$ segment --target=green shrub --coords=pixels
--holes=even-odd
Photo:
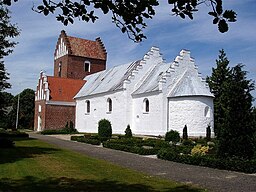
[[[28,138],[29,136],[27,133],[18,131],[11,131],[1,130],[0,135],[1,138]]]
[[[88,138],[83,137],[85,136],[71,136],[71,140],[79,142],[81,142],[94,145],[100,145],[101,144],[100,140],[96,139]]]
[[[125,132],[125,137],[130,138],[132,137],[132,130],[130,129],[130,125],[128,124],[126,129]]]
[[[183,139],[182,144],[186,146],[191,146],[195,145],[193,141],[190,139],[186,139],[188,140],[184,140]]]
[[[64,134],[68,134],[77,133],[79,132],[75,129],[72,121],[68,122],[70,123],[67,122],[65,128],[62,129],[62,131]]]
[[[211,129],[209,124],[206,129],[206,140],[209,141],[211,140]]]
[[[166,133],[165,137],[165,141],[169,141],[170,142],[171,141],[175,143],[179,142],[180,140],[180,136],[179,132],[174,130],[170,130],[170,131]]]
[[[182,136],[183,140],[187,140],[188,138],[188,132],[186,124],[183,129],[183,135]]]
[[[175,150],[173,146],[173,148],[169,147],[171,148],[164,148],[158,151],[158,155],[157,153],[158,158],[162,159],[176,162],[189,164],[203,166],[220,169],[224,169],[234,171],[238,171],[248,173],[256,173],[256,160],[247,160],[231,158],[227,159],[223,159],[217,158],[214,156],[207,155],[203,156],[179,155]]]
[[[99,138],[101,141],[105,141],[111,138],[112,136],[112,127],[110,121],[106,119],[103,119],[99,121],[98,124],[98,134]]]

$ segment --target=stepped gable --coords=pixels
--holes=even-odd
[[[195,64],[195,63],[194,59],[190,57],[190,51],[186,50],[180,50],[180,55],[175,58],[175,60],[171,65],[175,72],[170,75],[173,80],[171,85],[172,87],[168,95],[170,97],[191,96],[206,96],[213,97],[213,96],[209,89],[208,85],[204,79],[203,79],[201,74],[198,72],[198,68]]]
[[[107,53],[105,47],[103,43],[99,37],[94,41],[75,37],[69,36],[68,36],[64,30],[62,30],[57,42],[55,50],[54,57],[55,59],[67,54],[70,55],[76,56],[85,57],[96,59],[106,60],[107,58]]]

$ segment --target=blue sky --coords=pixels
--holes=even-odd
[[[27,87],[35,90],[39,75],[40,70],[44,70],[49,75],[53,75],[53,55],[56,43],[61,30],[65,30],[68,35],[93,40],[97,37],[101,37],[104,43],[108,53],[108,57],[107,66],[108,68],[142,58],[145,53],[153,46],[158,46],[160,50],[167,62],[171,62],[179,53],[180,49],[187,49],[191,51],[191,56],[195,59],[201,73],[204,77],[211,74],[212,68],[216,66],[215,61],[218,56],[219,50],[223,48],[227,54],[231,67],[242,62],[245,66],[245,70],[249,72],[248,77],[255,81],[256,79],[256,0],[250,0],[239,1],[229,0],[224,0],[223,8],[236,10],[238,17],[238,21],[229,25],[230,29],[228,33],[222,34],[218,32],[217,26],[212,24],[212,18],[206,14],[210,11],[210,7],[202,5],[198,12],[194,15],[194,20],[187,19],[183,20],[176,16],[172,16],[170,11],[171,7],[167,4],[167,0],[161,0],[155,17],[147,22],[149,26],[144,30],[147,39],[141,43],[135,43],[128,39],[125,33],[123,34],[112,24],[110,15],[101,17],[95,24],[86,23],[76,20],[74,25],[64,26],[60,23],[56,21],[54,16],[45,17],[32,11],[33,1],[29,0],[23,1],[21,0],[11,6],[12,16],[12,22],[17,24],[21,31],[20,36],[14,40],[20,42],[14,50],[13,54],[5,58],[6,69],[10,74],[10,81],[12,88],[7,91],[15,95]],[[252,93],[256,98],[256,90]]]

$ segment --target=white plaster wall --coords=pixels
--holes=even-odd
[[[84,98],[82,99],[80,98],[76,100],[76,129],[80,132],[97,133],[98,131],[98,124],[99,120],[103,119],[107,119],[111,122],[112,128],[112,132],[115,133],[124,134],[124,132],[128,123],[127,124],[126,104],[125,100],[126,98],[124,90],[107,95],[100,95],[92,97]],[[107,99],[111,97],[112,103],[112,112],[108,112],[108,108]],[[89,100],[90,102],[90,113],[86,113],[86,101]]]
[[[166,131],[166,129],[163,125],[163,118],[164,118],[163,114],[164,108],[163,110],[162,99],[162,95],[160,92],[159,94],[153,95],[147,95],[139,97],[133,98],[133,104],[132,123],[131,128],[133,132],[133,133],[137,134],[150,135],[164,135]],[[149,101],[149,112],[145,112],[144,109],[144,102],[143,102],[146,97]]]
[[[201,136],[205,137],[206,135],[206,128],[209,123],[211,127],[213,133],[213,98],[209,97],[199,96],[196,97],[183,97],[169,98],[169,130],[175,130],[179,131],[182,136],[182,134],[183,129],[185,125],[187,125],[188,131],[188,136]],[[209,110],[209,115],[207,118],[205,115],[205,107],[209,107],[210,111]]]

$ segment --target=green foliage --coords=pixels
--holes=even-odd
[[[85,143],[95,145],[100,145],[101,143],[101,141],[97,139],[90,138],[86,138],[83,136],[71,136],[71,140],[74,141],[82,142]]]
[[[212,75],[208,77],[207,78],[207,82],[209,85],[211,91],[214,95],[214,132],[216,137],[218,138],[220,134],[220,130],[223,126],[224,120],[224,109],[223,105],[225,104],[226,100],[224,100],[223,96],[225,92],[225,88],[224,86],[226,83],[231,77],[231,71],[229,67],[228,68],[229,62],[229,61],[223,49],[219,51],[218,61],[217,59],[216,62],[217,67],[212,69]]]
[[[157,153],[158,158],[171,161],[188,164],[196,165],[214,168],[220,169],[224,169],[228,170],[237,171],[248,173],[256,173],[256,161],[254,160],[243,160],[235,158],[231,158],[223,159],[208,155],[203,156],[199,156],[195,155],[196,156],[186,155],[181,155],[177,153],[174,149],[175,148],[164,148],[160,150],[159,149],[158,155]]]
[[[72,122],[71,120],[69,125],[68,121],[65,127],[66,128],[60,129],[56,129],[44,130],[40,132],[41,134],[46,135],[62,134],[75,134],[79,132],[73,127],[71,122]]]
[[[188,132],[186,124],[183,129],[183,135],[182,136],[183,140],[187,140],[188,138]]]
[[[253,135],[255,134],[255,128],[253,128],[252,119],[252,96],[250,92],[254,89],[254,85],[251,80],[247,80],[246,76],[247,72],[243,71],[243,65],[239,64],[232,68],[231,74],[231,78],[224,84],[225,91],[222,96],[223,101],[222,106],[224,110],[224,119],[219,138],[218,151],[218,156],[227,158],[235,156],[244,159],[248,159],[252,158],[254,153],[255,147]]]
[[[0,138],[28,138],[29,136],[27,133],[18,131],[8,131],[1,129],[0,132]]]
[[[175,143],[179,142],[180,140],[180,136],[179,132],[174,130],[170,130],[170,131],[166,133],[165,137],[165,141],[171,141]]]
[[[8,82],[9,78],[9,74],[6,71],[4,63],[4,57],[5,57],[12,53],[14,46],[15,48],[16,42],[11,41],[11,39],[19,35],[19,34],[18,30],[16,26],[10,23],[11,17],[10,19],[10,14],[9,10],[5,7],[2,1],[0,1],[0,42],[1,40],[0,47],[0,125],[2,126],[6,126],[7,121],[4,121],[7,119],[6,114],[7,110],[6,107],[9,107],[9,101],[8,101],[6,93],[2,92],[6,89],[11,88],[11,84]]]
[[[7,129],[9,124],[9,114],[12,108],[12,103],[13,95],[9,93],[5,92],[0,92],[0,128],[3,128]]]
[[[85,22],[95,22],[100,18],[96,15],[101,13],[106,14],[110,13],[112,16],[112,22],[120,29],[122,33],[127,33],[128,37],[138,43],[147,37],[143,34],[143,30],[147,25],[145,20],[152,19],[155,14],[155,7],[159,5],[162,1],[153,0],[143,1],[111,1],[85,0],[79,2],[71,0],[66,0],[59,3],[52,1],[43,0],[43,3],[33,10],[46,16],[50,14],[56,14],[57,21],[61,21],[64,25],[73,24],[75,17]],[[202,5],[210,5],[211,10],[208,14],[213,17],[213,24],[218,24],[219,31],[223,33],[229,30],[227,22],[236,22],[236,13],[232,10],[223,10],[222,0],[188,0],[184,1],[178,0],[168,0],[168,2],[172,8],[171,10],[173,14],[179,16],[184,20],[186,16],[193,20],[193,14],[198,11],[198,7]],[[11,0],[6,0],[3,2],[7,5],[11,5]]]
[[[77,133],[79,132],[74,128],[73,123],[72,121],[68,122],[67,122],[64,129],[62,129],[62,131],[68,134]]]
[[[9,128],[15,128],[17,110],[18,104],[18,96],[19,98],[19,113],[18,124],[18,128],[28,128],[33,129],[34,125],[34,111],[35,105],[34,107],[35,92],[31,89],[24,89],[24,90],[13,98],[12,103],[12,109],[9,114],[8,117],[9,125],[8,123]]]
[[[130,129],[130,125],[127,125],[127,127],[125,131],[125,137],[130,138],[132,137],[132,130]]]
[[[206,129],[206,140],[209,141],[211,140],[211,128],[209,124]]]
[[[99,138],[101,141],[105,141],[111,138],[112,134],[112,127],[110,121],[106,119],[103,119],[99,121],[98,124],[98,134]]]

